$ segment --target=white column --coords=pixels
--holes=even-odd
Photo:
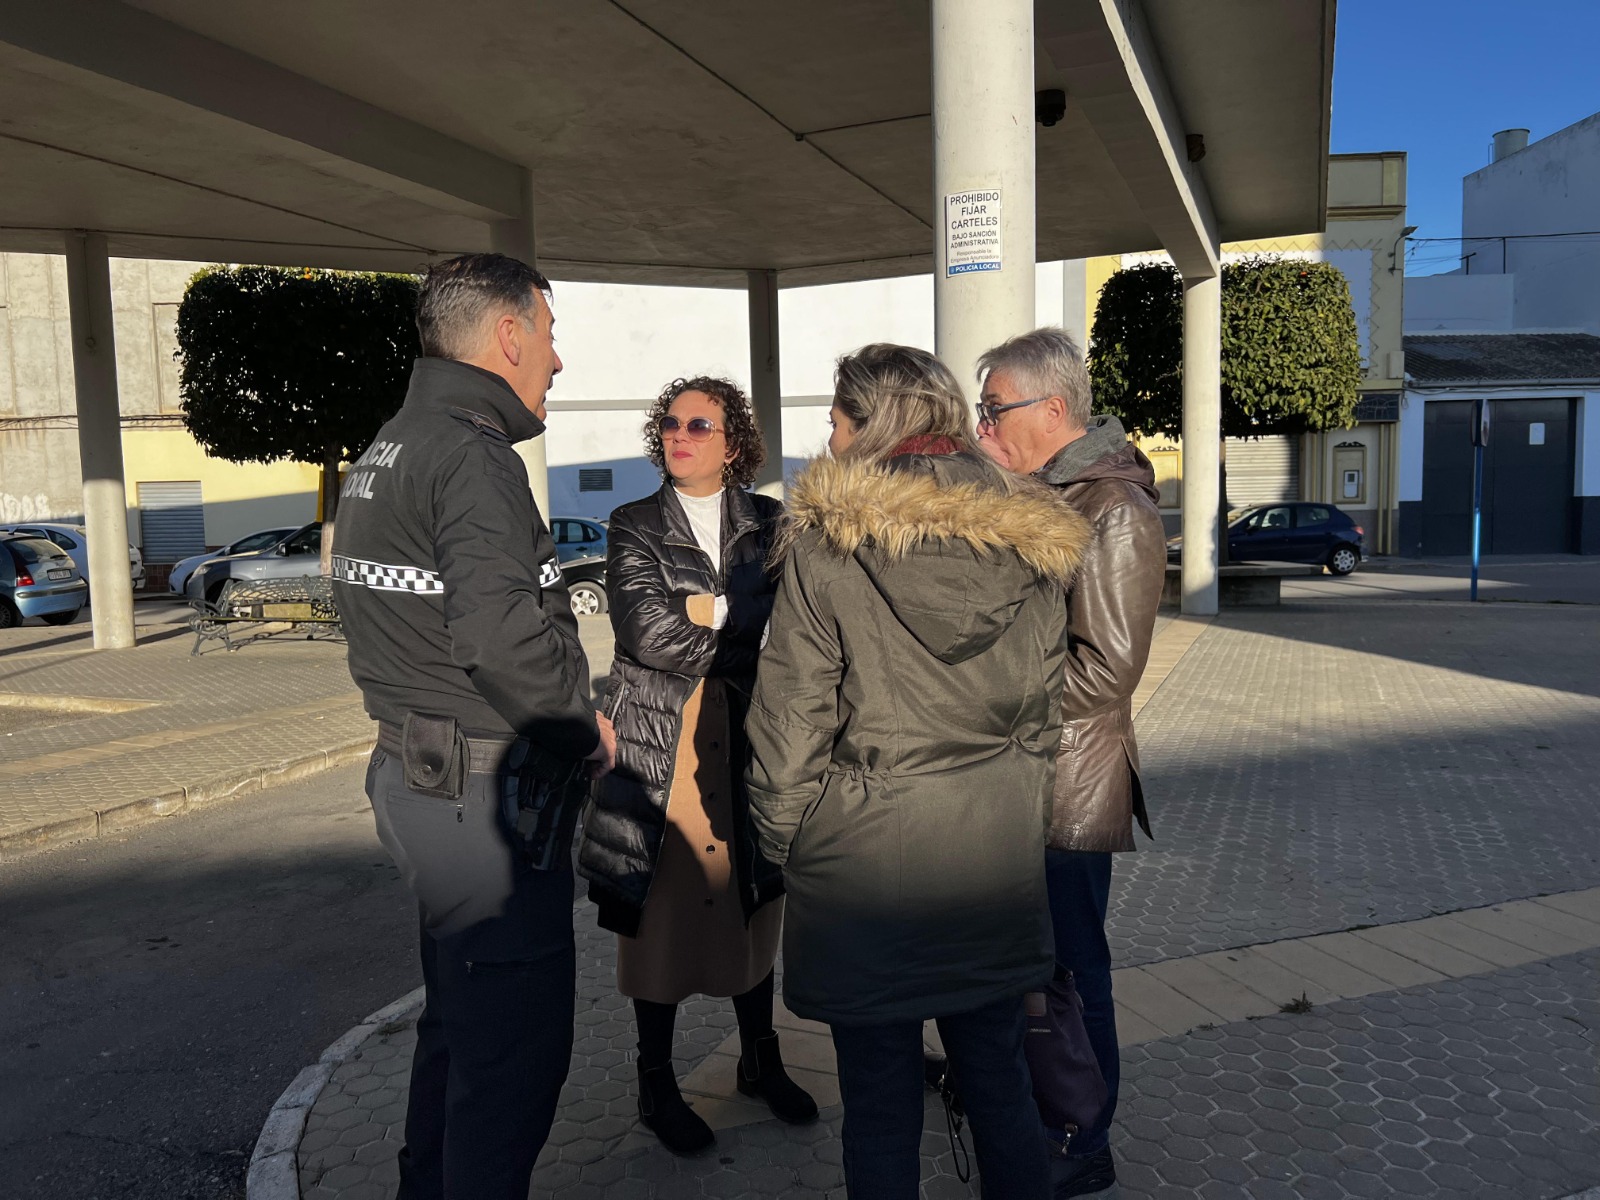
[[[522,212],[515,217],[495,221],[491,225],[491,249],[537,267],[532,179],[531,172],[523,171],[520,195]],[[548,526],[551,520],[546,445],[546,438],[542,436],[518,444],[517,449],[527,468],[530,484],[539,512]],[[555,386],[559,388],[559,375]]]
[[[937,353],[974,397],[976,359],[984,350],[1035,326],[1035,156],[1033,0],[931,0],[934,167],[935,338]],[[998,229],[998,244],[984,236]]]
[[[1214,615],[1218,612],[1217,531],[1220,496],[1220,414],[1221,275],[1184,281],[1183,347],[1182,612],[1191,615]]]
[[[762,430],[767,458],[756,479],[756,490],[762,494],[781,498],[783,494],[783,452],[780,355],[779,305],[777,275],[775,270],[752,270],[747,272],[751,386],[751,397],[756,418]]]
[[[87,534],[94,645],[96,649],[129,649],[136,643],[128,548],[127,515],[107,238],[98,233],[69,233],[65,244],[85,523]]]

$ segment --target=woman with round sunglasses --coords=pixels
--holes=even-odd
[[[748,749],[742,729],[775,586],[765,563],[781,504],[747,491],[766,455],[747,395],[725,378],[678,379],[661,391],[645,427],[646,455],[664,474],[659,492],[613,511],[608,532],[607,587],[617,650],[603,708],[618,728],[617,767],[597,787],[585,817],[579,867],[599,908],[600,924],[618,934],[618,987],[633,1000],[638,1031],[639,1112],[642,1120],[673,1153],[692,1154],[713,1145],[714,1133],[682,1098],[671,1066],[676,1007],[694,993],[733,998],[743,1049],[735,1070],[738,1091],[764,1100],[778,1117],[798,1124],[816,1119],[817,1105],[785,1072],[773,1023],[773,970],[782,922],[782,874],[758,852],[743,778]]]

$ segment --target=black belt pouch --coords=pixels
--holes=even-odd
[[[448,800],[458,800],[464,791],[467,749],[455,718],[434,716],[411,712],[405,715],[402,733],[402,762],[406,789],[431,797]]]

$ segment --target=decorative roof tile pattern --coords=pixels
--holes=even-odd
[[[1582,333],[1475,333],[1411,335],[1404,337],[1406,371],[1417,384],[1483,383],[1548,381],[1555,382],[1600,380],[1600,336]]]

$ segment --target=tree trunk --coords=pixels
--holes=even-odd
[[[1224,437],[1219,453],[1219,505],[1217,535],[1217,561],[1219,567],[1226,565],[1230,562],[1228,541],[1229,515],[1230,508],[1227,491],[1226,443]]]
[[[342,456],[342,446],[328,446],[324,451],[321,480],[321,498],[322,524],[320,560],[320,574],[325,577],[331,576],[335,522],[339,501],[339,467]]]

